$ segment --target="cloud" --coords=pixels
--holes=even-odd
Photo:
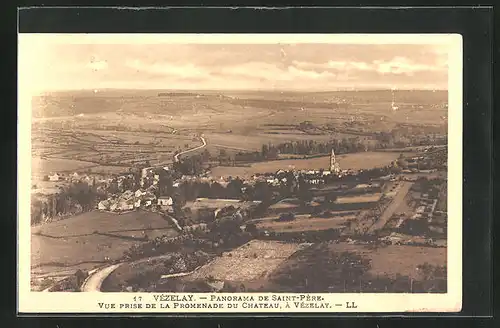
[[[340,73],[355,73],[355,71],[364,72],[372,71],[384,75],[391,74],[412,76],[417,72],[426,72],[447,71],[447,60],[442,60],[434,64],[428,64],[418,63],[409,59],[409,58],[399,56],[388,60],[374,60],[370,62],[340,60],[330,60],[325,63],[314,63],[295,61],[293,63],[296,67],[307,68],[317,70],[322,70],[327,72],[336,71]]]
[[[258,79],[268,81],[292,81],[296,79],[309,79],[313,80],[324,79],[331,77],[335,77],[335,74],[325,71],[317,72],[319,71],[304,69],[294,65],[285,65],[262,62],[250,62],[237,65],[223,67],[217,70],[217,74],[226,75],[227,77],[236,76]]]
[[[428,72],[441,71],[446,68],[441,65],[432,65],[426,64],[416,63],[404,57],[395,57],[389,61],[385,61],[377,60],[373,62],[376,69],[378,73],[385,74],[404,74],[412,76],[417,72]]]
[[[174,44],[170,45],[98,44],[61,44],[56,47],[45,47],[43,52],[37,50],[37,57],[31,59],[44,86],[66,89],[90,88],[127,86],[144,88],[162,86],[198,89],[228,88],[247,88],[264,89],[276,87],[286,89],[330,89],[352,87],[406,85],[426,88],[432,84],[447,86],[448,70],[447,58],[449,50],[447,46],[437,47],[430,45],[366,45],[322,44]]]
[[[174,78],[187,79],[194,79],[206,77],[209,77],[209,72],[201,67],[190,63],[184,64],[172,64],[164,62],[145,63],[137,59],[133,60],[128,60],[125,62],[125,66],[138,72],[145,73],[153,75],[162,75],[166,77]]]

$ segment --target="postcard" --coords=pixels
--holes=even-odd
[[[462,36],[451,34],[20,34],[18,40],[18,313],[282,313],[458,312],[462,307]]]

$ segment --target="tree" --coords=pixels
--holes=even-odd
[[[211,157],[211,155],[209,151],[205,148],[201,155],[202,157],[203,162],[207,162],[210,161]]]
[[[218,160],[219,158],[219,164],[221,165],[227,161],[227,151],[224,149],[220,149],[219,151],[219,155]]]
[[[258,232],[257,226],[253,223],[250,223],[246,224],[245,230],[252,235],[255,236]]]
[[[264,144],[263,143],[261,150],[262,157],[265,159],[269,158],[268,157],[269,148],[268,145]]]
[[[229,182],[226,188],[226,193],[227,193],[226,197],[231,198],[238,199],[242,196],[242,192],[243,182],[241,179],[237,178],[238,179],[234,179]]]

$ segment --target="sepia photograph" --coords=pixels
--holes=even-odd
[[[96,34],[19,34],[19,294],[24,307],[64,312],[67,304],[81,304],[81,311],[115,311],[145,310],[129,295],[151,295],[151,302],[165,297],[180,304],[163,311],[232,311],[231,304],[239,303],[237,311],[344,311],[365,304],[365,311],[391,311],[391,306],[408,311],[438,307],[443,311],[461,310],[461,141],[461,38],[456,35],[314,35],[270,34],[266,35]],[[306,302],[284,309],[283,300]],[[393,297],[384,310],[378,297]],[[188,305],[195,297],[209,306]],[[150,311],[164,309],[162,303]],[[250,295],[270,295],[265,299]]]

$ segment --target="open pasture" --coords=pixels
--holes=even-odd
[[[368,272],[377,275],[385,275],[394,276],[398,274],[417,278],[419,273],[416,266],[426,263],[442,266],[447,264],[447,248],[422,247],[418,246],[392,245],[371,249],[362,245],[352,245],[345,243],[329,244],[329,251],[335,253],[347,251],[357,253],[371,260],[371,270]]]
[[[31,228],[31,268],[57,267],[61,269],[67,269],[83,263],[102,263],[106,257],[112,259],[118,259],[122,256],[124,251],[135,245],[147,242],[146,235],[149,239],[164,235],[176,236],[178,234],[172,227],[170,223],[157,214],[144,211],[136,211],[123,214],[117,214],[105,212],[93,211],[62,220]]]

